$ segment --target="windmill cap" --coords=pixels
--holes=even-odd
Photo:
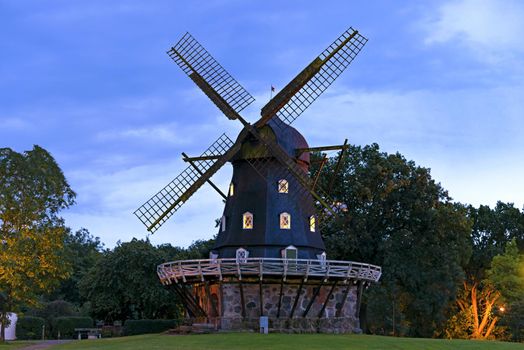
[[[297,150],[298,149],[310,148],[303,135],[295,128],[281,121],[278,117],[274,117],[262,127],[258,129],[259,133],[266,135],[275,140],[290,157],[297,159]],[[248,138],[242,143],[242,148],[234,160],[244,159],[271,157],[268,150],[261,146],[252,138]],[[298,158],[302,163],[310,164],[310,152],[303,152]]]

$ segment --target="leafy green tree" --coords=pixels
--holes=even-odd
[[[135,239],[126,243],[120,243],[111,251],[104,252],[102,256],[83,278],[80,283],[81,296],[91,303],[91,312],[94,317],[108,321],[134,319],[153,318],[178,318],[181,310],[177,298],[166,290],[160,282],[156,273],[156,266],[165,261],[165,252],[152,246],[149,241]]]
[[[500,309],[502,318],[502,323],[508,327],[513,339],[517,341],[523,340],[524,330],[524,254],[519,254],[516,237],[506,244],[505,252],[494,257],[492,261],[491,267],[486,273],[486,283],[492,286],[501,293],[501,297],[500,304],[502,309]]]
[[[472,218],[473,224],[471,236],[473,249],[473,254],[466,268],[467,274],[476,280],[482,280],[486,277],[484,272],[489,268],[492,261],[495,256],[503,253],[507,243],[514,239],[519,250],[524,252],[524,212],[522,212],[511,203],[504,203],[499,201],[493,209],[488,206],[480,206],[478,209],[471,206],[468,207],[468,217]]]
[[[7,312],[16,311],[23,305],[33,305],[37,303],[39,294],[48,292],[56,286],[60,279],[67,277],[69,268],[63,262],[64,242],[67,232],[63,220],[59,215],[60,211],[72,205],[75,197],[60,168],[51,155],[41,147],[34,146],[33,150],[20,154],[8,148],[0,148],[0,288],[2,295],[0,314],[1,329],[0,338],[4,340],[4,328],[7,322]]]
[[[90,268],[94,267],[96,263],[102,256],[103,245],[98,237],[91,235],[88,230],[83,228],[73,233],[69,232],[65,239],[65,247],[64,257],[71,267],[71,273],[69,277],[61,282],[60,286],[50,297],[51,300],[64,300],[73,303],[79,308],[87,301],[80,293],[80,282],[87,273]],[[63,316],[70,316],[65,314]]]
[[[367,326],[376,330],[399,332],[415,336],[431,336],[436,329],[445,322],[447,306],[453,301],[464,276],[462,266],[466,264],[471,253],[469,238],[471,225],[462,206],[453,204],[446,191],[432,179],[429,170],[405,159],[402,155],[381,153],[377,144],[364,147],[350,146],[342,161],[339,173],[333,175],[337,166],[337,158],[330,159],[324,167],[319,182],[325,189],[333,182],[331,193],[335,200],[345,204],[347,210],[325,228],[323,234],[329,258],[368,262],[382,266],[383,274],[381,284],[372,287],[361,310],[361,320],[367,320]],[[393,329],[393,325],[403,327],[403,329]],[[366,306],[372,311],[368,315]]]

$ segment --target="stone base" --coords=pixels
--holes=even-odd
[[[356,315],[357,295],[357,286],[353,284],[346,285],[342,284],[333,286],[333,282],[310,281],[311,284],[289,283],[282,284],[265,281],[261,284],[243,281],[241,286],[238,281],[227,281],[223,283],[210,283],[206,285],[194,285],[193,289],[199,303],[208,316],[219,329],[226,330],[248,330],[259,331],[259,316],[268,316],[270,332],[295,333],[360,333],[359,321]]]
[[[307,318],[281,319],[269,318],[269,333],[322,333],[333,334],[356,333],[361,333],[361,331],[355,323],[355,318],[340,317],[338,318],[323,318],[319,319]],[[233,331],[238,330],[252,330],[255,332],[259,332],[259,319],[227,318],[223,317],[219,320],[220,324],[220,329]]]

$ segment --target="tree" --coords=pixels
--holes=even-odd
[[[80,293],[80,282],[87,273],[90,268],[94,267],[96,263],[102,256],[103,245],[98,237],[91,235],[87,229],[82,228],[74,233],[69,232],[65,238],[64,253],[64,257],[71,267],[71,273],[69,277],[61,282],[59,287],[50,298],[52,300],[58,300],[62,299],[72,303],[81,308],[83,303],[87,301]]]
[[[499,201],[493,209],[488,206],[481,205],[479,208],[468,206],[468,216],[473,222],[471,237],[472,241],[473,253],[471,259],[466,268],[467,275],[475,279],[480,281],[485,278],[485,271],[489,268],[492,261],[495,256],[503,253],[507,243],[514,239],[520,250],[524,252],[524,212],[522,212],[511,203],[504,203]]]
[[[380,285],[373,286],[362,306],[360,318],[367,321],[367,326],[376,329],[393,329],[394,317],[403,320],[406,334],[416,336],[431,336],[436,329],[445,322],[447,307],[454,299],[464,276],[462,266],[466,264],[471,253],[469,239],[471,225],[462,206],[453,204],[446,191],[431,178],[429,169],[418,166],[412,161],[407,161],[402,155],[381,153],[377,144],[364,147],[350,146],[343,159],[340,171],[334,179],[332,193],[335,200],[346,205],[348,209],[324,228],[323,234],[329,258],[368,262],[382,266],[383,272]],[[321,187],[328,188],[338,163],[336,158],[328,161],[319,180]],[[366,312],[368,306],[371,313]],[[398,329],[392,331],[398,333]]]
[[[91,303],[91,312],[94,317],[108,321],[147,318],[171,318],[180,316],[180,307],[177,299],[163,287],[156,274],[156,266],[165,261],[164,252],[152,246],[149,241],[133,239],[132,241],[118,244],[113,251],[106,251],[80,282],[81,295]]]
[[[459,297],[457,298],[458,312],[449,319],[446,326],[445,333],[447,338],[452,338],[475,339],[479,340],[494,339],[496,334],[502,333],[502,329],[497,329],[497,323],[500,318],[496,313],[496,308],[501,293],[488,284],[482,285],[480,289],[477,282],[468,283],[464,281],[464,287]]]
[[[9,311],[15,311],[24,304],[31,305],[35,304],[40,293],[49,292],[58,282],[68,274],[68,265],[63,263],[63,250],[64,240],[67,232],[59,212],[73,204],[75,196],[58,165],[49,152],[35,145],[33,150],[20,154],[8,148],[0,148],[0,243],[0,289],[2,293],[0,316],[2,323],[0,338],[4,340],[4,329]]]
[[[524,254],[519,254],[516,237],[506,244],[505,252],[494,257],[491,264],[491,268],[486,272],[486,283],[490,285],[495,289],[500,291],[501,297],[500,302],[503,308],[501,324],[507,325],[514,341],[519,341],[522,339],[524,327]]]

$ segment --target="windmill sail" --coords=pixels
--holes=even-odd
[[[214,159],[210,159],[199,162],[199,171],[192,166],[189,166],[176,177],[167,185],[134,212],[134,213],[147,228],[147,230],[153,233],[170,217],[217,171],[237,152],[240,146],[235,144],[226,134],[222,134],[201,156],[206,157],[221,155],[221,157]]]
[[[280,121],[290,124],[312,104],[334,81],[349,65],[357,55],[366,43],[367,39],[351,27],[338,38],[271,100],[262,108],[260,120],[257,122],[257,126],[263,125],[276,115]]]
[[[237,113],[253,102],[254,98],[221,66],[205,49],[197,40],[188,33],[186,33],[167,53],[177,64],[212,100],[226,115],[229,119],[236,119],[235,115],[223,109],[225,105]],[[208,85],[215,91],[219,98],[217,99],[212,96],[210,96],[206,85]],[[202,84],[204,82],[208,84]]]

